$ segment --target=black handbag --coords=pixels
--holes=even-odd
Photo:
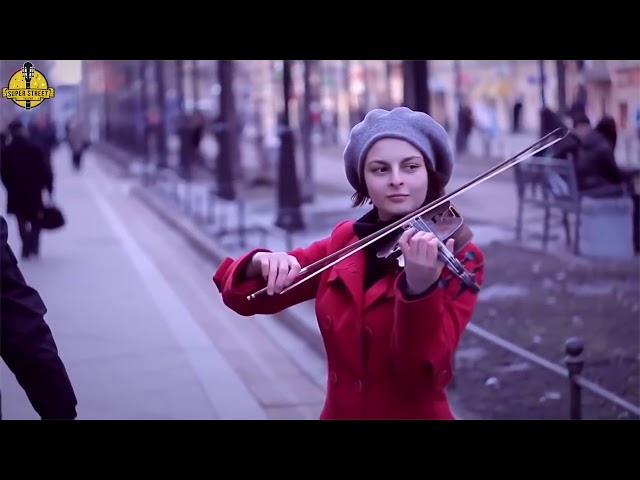
[[[60,208],[52,204],[44,206],[40,214],[39,223],[42,229],[49,230],[53,230],[58,229],[64,226],[66,222],[64,215],[60,209]]]

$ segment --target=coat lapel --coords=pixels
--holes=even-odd
[[[373,284],[367,291],[364,296],[363,312],[365,311],[373,306],[378,300],[386,298],[394,298],[395,294],[395,285],[397,277],[402,270],[398,267],[393,272],[393,274],[386,275]]]
[[[335,265],[328,279],[329,283],[340,279],[345,286],[357,307],[358,315],[360,315],[382,298],[393,298],[395,294],[395,283],[397,276],[402,270],[399,266],[395,267],[393,275],[387,275],[379,280],[364,293],[363,290],[364,276],[366,272],[366,255],[363,249]],[[346,244],[351,244],[357,241],[358,237],[354,235]]]
[[[364,368],[363,347],[363,326],[361,319],[365,311],[372,306],[380,299],[394,296],[394,291],[397,274],[402,270],[398,266],[394,275],[386,275],[369,288],[367,292],[363,294],[364,280],[366,269],[366,255],[363,249],[354,254],[334,265],[327,279],[328,283],[340,282],[344,287],[345,293],[350,296],[356,308],[355,316],[345,318],[345,322],[341,322],[340,333],[351,338],[357,347],[347,353],[351,356],[351,363],[360,369]],[[339,242],[341,247],[355,243],[359,238],[353,233],[347,242]]]
[[[334,266],[327,281],[332,282],[340,279],[345,286],[353,300],[357,308],[358,316],[361,315],[363,307],[363,279],[365,272],[365,254],[362,249],[354,254],[338,263]],[[354,241],[358,238],[354,236]],[[349,244],[354,243],[351,240]]]

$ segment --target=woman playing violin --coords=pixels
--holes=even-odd
[[[227,257],[213,277],[225,304],[240,315],[273,314],[296,304],[315,298],[317,320],[326,350],[328,366],[327,393],[320,419],[454,419],[445,390],[452,377],[453,356],[461,335],[472,316],[477,296],[469,289],[458,295],[461,279],[453,276],[438,255],[438,240],[433,233],[414,228],[406,229],[398,238],[403,263],[378,257],[379,245],[375,242],[305,282],[283,293],[284,289],[294,283],[301,269],[373,233],[442,196],[452,173],[453,157],[445,130],[427,114],[400,107],[389,111],[375,108],[353,128],[343,155],[347,177],[355,192],[352,198],[355,206],[368,203],[373,206],[360,220],[339,222],[328,237],[289,252],[272,252],[266,249],[255,249],[234,260]],[[475,274],[475,280],[480,286],[484,276],[483,253],[471,240],[456,252],[453,238],[445,243],[458,260],[468,260],[464,266]],[[248,301],[247,296],[266,286],[267,294]]]

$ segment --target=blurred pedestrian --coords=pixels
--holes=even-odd
[[[2,153],[2,161],[0,165],[0,175],[7,192],[7,213],[15,215],[17,221],[22,243],[22,250],[21,254],[23,259],[39,256],[41,227],[39,221],[44,210],[43,191],[47,191],[51,200],[53,193],[53,175],[50,165],[43,157],[42,151],[26,136],[26,130],[20,120],[13,120],[9,126],[11,140]]]
[[[30,139],[41,151],[43,157],[49,166],[50,169],[53,173],[53,169],[51,157],[53,149],[57,147],[59,144],[55,126],[47,113],[39,113],[36,117],[28,126],[28,135]]]
[[[618,196],[627,193],[627,180],[625,175],[618,165],[615,159],[615,147],[617,139],[617,130],[614,119],[610,117],[605,117],[600,120],[595,128],[586,128],[582,134],[582,140],[577,161],[577,171],[578,183],[581,190],[593,192],[588,195],[596,196],[597,189],[603,192],[603,196]]]
[[[458,111],[457,127],[455,141],[456,139],[456,153],[466,153],[468,150],[468,140],[474,128],[475,123],[473,111],[472,110],[465,100],[461,100],[461,104]]]
[[[0,131],[0,156],[4,149],[8,144],[9,140],[9,135],[4,131]]]
[[[576,89],[575,97],[569,109],[568,114],[574,122],[578,118],[587,116],[587,91],[585,85],[579,84]]]
[[[77,400],[65,367],[60,357],[50,328],[44,319],[47,309],[38,292],[27,283],[19,267],[18,262],[8,242],[8,229],[6,220],[0,215],[0,301],[0,354],[3,360],[25,392],[33,408],[43,420],[72,420],[76,418]],[[2,417],[2,411],[0,402],[0,420]]]
[[[69,119],[65,125],[65,139],[68,144],[72,154],[72,167],[74,171],[79,172],[81,169],[82,160],[84,153],[87,148],[89,143],[82,125],[76,118]]]
[[[214,274],[213,280],[227,306],[241,315],[273,314],[299,303],[315,298],[317,319],[326,349],[328,365],[328,389],[320,419],[454,419],[446,394],[446,388],[452,378],[453,356],[461,336],[473,313],[477,297],[468,289],[459,294],[461,283],[437,257],[437,240],[433,234],[409,229],[398,239],[404,265],[376,257],[381,243],[377,242],[285,293],[279,293],[295,281],[301,269],[375,232],[443,195],[453,169],[453,157],[445,129],[426,114],[399,107],[390,111],[379,109],[371,111],[351,131],[343,156],[347,178],[355,191],[352,198],[354,206],[369,204],[373,207],[357,221],[346,220],[337,224],[330,236],[288,252],[273,252],[264,248],[254,249],[236,259],[226,258]],[[483,254],[473,242],[458,244],[448,240],[447,247],[456,252],[457,259],[470,258],[465,266],[476,273],[476,283],[482,284],[484,275]],[[266,286],[268,293],[251,300],[247,296]]]
[[[512,133],[520,133],[521,129],[521,125],[522,113],[524,103],[523,102],[523,98],[522,94],[518,94],[513,105],[512,112]]]
[[[569,160],[576,163],[582,147],[582,143],[587,133],[591,131],[591,123],[589,119],[586,115],[577,115],[572,119],[573,127],[565,138],[552,147],[551,153],[554,158]],[[560,117],[551,110],[546,107],[543,111],[542,117],[546,130],[543,135],[547,135],[557,128],[562,128],[564,125]]]
[[[486,95],[476,104],[473,112],[474,120],[481,137],[483,148],[483,155],[487,160],[491,160],[493,144],[500,133],[497,111],[497,102],[495,98]]]

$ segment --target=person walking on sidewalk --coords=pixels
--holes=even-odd
[[[27,283],[18,265],[17,259],[8,243],[8,231],[6,219],[0,215],[0,355],[26,393],[33,408],[43,420],[72,420],[76,418],[77,401],[72,385],[60,356],[50,328],[44,319],[47,309],[38,292]],[[0,420],[2,417],[2,411],[0,402]]]
[[[70,118],[65,125],[65,139],[68,144],[71,151],[72,159],[72,167],[75,172],[79,172],[81,170],[83,155],[88,146],[88,143],[83,126],[81,124],[76,118]]]
[[[28,132],[30,140],[39,147],[46,162],[50,165],[52,165],[52,152],[59,144],[58,137],[55,125],[48,113],[43,112],[37,114],[35,118],[28,125]]]
[[[354,206],[372,204],[372,209],[359,219],[339,222],[328,237],[288,252],[273,252],[265,248],[254,249],[236,259],[226,258],[214,273],[213,280],[226,306],[241,315],[274,314],[296,304],[315,298],[317,319],[326,350],[328,365],[327,393],[320,419],[454,419],[445,389],[452,378],[453,357],[461,335],[473,314],[477,297],[468,290],[456,297],[461,285],[457,277],[442,281],[451,274],[438,258],[437,241],[433,234],[410,229],[402,234],[399,243],[404,259],[404,266],[392,265],[376,256],[376,242],[309,280],[282,294],[282,290],[294,282],[301,269],[369,235],[442,196],[452,173],[453,157],[445,129],[425,113],[399,107],[391,110],[376,109],[369,112],[361,122],[353,127],[343,155],[347,178],[355,191],[352,198]],[[484,277],[484,255],[476,244],[469,242],[458,251],[450,240],[446,246],[461,260],[466,256],[473,259],[464,266],[475,272],[477,284],[482,285]],[[248,301],[247,296],[266,286],[268,293]]]
[[[41,231],[40,220],[44,207],[42,196],[45,189],[51,198],[53,190],[53,175],[49,162],[45,160],[42,151],[26,135],[26,130],[20,120],[13,120],[9,126],[11,141],[2,151],[2,162],[0,166],[0,175],[7,192],[7,213],[15,215],[17,220],[22,244],[21,258],[26,259],[32,256],[38,257],[40,248],[40,235]]]

